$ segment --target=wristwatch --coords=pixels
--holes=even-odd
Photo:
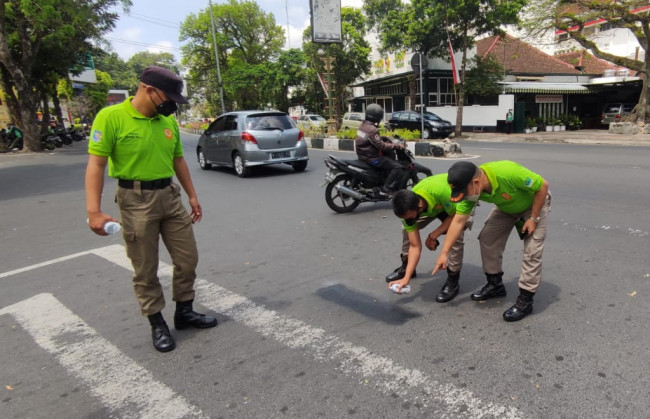
[[[540,217],[536,217],[530,216],[529,219],[533,221],[537,224],[540,220]]]

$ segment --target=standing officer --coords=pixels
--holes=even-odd
[[[94,120],[89,143],[89,158],[85,177],[87,209],[90,229],[98,235],[105,235],[104,223],[117,220],[101,211],[101,198],[104,182],[104,171],[108,162],[108,176],[119,179],[116,200],[119,207],[127,255],[131,260],[134,271],[133,281],[134,289],[142,314],[148,316],[152,329],[153,346],[161,353],[175,349],[175,343],[161,312],[166,304],[157,274],[159,258],[159,236],[163,241],[173,261],[173,300],[177,302],[173,325],[178,330],[190,327],[205,328],[217,326],[216,318],[193,312],[195,270],[199,259],[192,224],[201,220],[202,212],[183,153],[177,121],[172,115],[177,109],[176,103],[189,103],[181,94],[183,82],[177,75],[162,67],[150,66],[143,70],[136,95],[119,104],[102,109]],[[187,212],[182,203],[180,187],[171,180],[175,174],[189,198],[191,214]]]
[[[399,284],[398,290],[407,285],[412,277],[416,276],[415,269],[421,256],[422,246],[420,231],[435,219],[439,219],[442,223],[426,237],[425,246],[434,252],[439,244],[438,237],[446,233],[456,211],[456,205],[450,201],[451,189],[447,181],[447,174],[438,174],[424,179],[414,186],[412,190],[400,190],[393,199],[392,203],[395,215],[402,219],[403,224],[402,265],[386,277],[390,287],[394,284]],[[464,228],[451,248],[447,270],[448,276],[446,281],[436,298],[437,302],[446,302],[451,300],[458,294],[460,273],[462,266],[464,246]],[[467,224],[472,224],[470,219]]]
[[[378,104],[370,104],[366,109],[365,118],[357,132],[357,136],[355,140],[355,148],[359,160],[363,161],[380,170],[388,172],[384,185],[380,187],[382,193],[387,194],[397,189],[397,184],[401,176],[404,172],[404,167],[392,158],[383,155],[383,153],[405,147],[401,144],[394,144],[388,141],[383,141],[379,134],[378,125],[382,121],[384,113],[383,109]]]
[[[533,297],[541,281],[543,248],[547,229],[547,217],[551,209],[551,199],[548,182],[539,175],[512,161],[501,161],[486,163],[478,167],[467,161],[453,163],[448,172],[448,181],[452,189],[451,202],[458,202],[455,215],[433,272],[446,267],[448,254],[453,244],[462,231],[465,221],[479,200],[496,204],[496,208],[492,209],[479,236],[482,263],[488,284],[470,296],[473,300],[482,301],[492,298],[506,296],[506,290],[502,282],[502,254],[511,231],[516,224],[524,243],[524,250],[519,285],[520,293],[514,305],[504,312],[503,316],[505,321],[517,321],[522,319],[533,311]]]

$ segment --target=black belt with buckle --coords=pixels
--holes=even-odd
[[[158,179],[150,181],[139,181],[140,185],[140,189],[150,190],[154,190],[163,189],[171,185],[173,179],[169,178],[162,179]],[[135,183],[138,181],[130,180],[119,179],[118,182],[119,187],[130,189],[134,189]]]

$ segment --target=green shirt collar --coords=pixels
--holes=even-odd
[[[134,96],[129,96],[122,104],[123,106],[128,115],[134,118],[143,119],[159,119],[161,115],[157,114],[150,118],[143,115],[134,108],[131,102],[133,100]]]

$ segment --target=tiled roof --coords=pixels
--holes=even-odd
[[[555,55],[555,57],[573,66],[583,66],[585,74],[598,75],[602,75],[604,71],[610,69],[617,70],[626,69],[606,60],[603,60],[594,56],[586,50],[582,50],[580,51],[576,51]]]
[[[582,74],[573,66],[555,57],[547,54],[520,40],[507,35],[505,38],[494,36],[482,39],[478,41],[476,46],[478,55],[484,57],[489,55],[495,58],[505,69],[510,74],[540,75],[559,74]]]

